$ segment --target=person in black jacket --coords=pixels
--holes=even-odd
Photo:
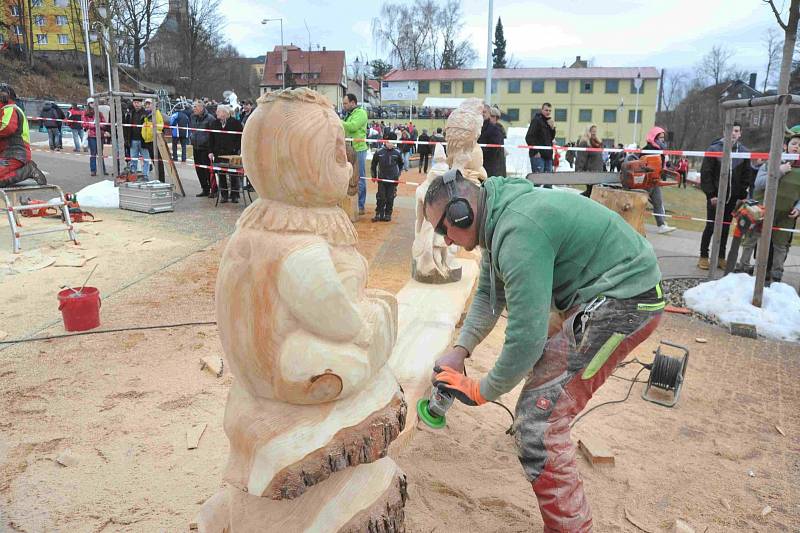
[[[709,247],[713,234],[714,222],[718,201],[718,187],[721,169],[721,157],[704,157],[701,167],[701,187],[707,198],[707,222],[701,238],[698,268],[705,270],[709,270]],[[747,198],[749,188],[752,182],[754,172],[748,160],[733,158],[731,162],[731,172],[728,183],[727,198],[723,199],[724,203],[724,222],[730,222],[738,200]],[[727,240],[730,226],[723,223],[718,260],[718,267],[724,269],[726,265],[725,257]],[[741,126],[738,122],[734,122],[731,135],[732,141],[732,152],[749,152],[748,148],[740,143]],[[723,137],[714,141],[707,151],[723,152]]]
[[[373,155],[371,166],[371,176],[374,181],[378,181],[378,190],[376,194],[376,212],[371,222],[386,221],[391,221],[394,200],[396,195],[397,183],[404,166],[402,153],[394,147],[394,143],[390,142],[397,139],[396,134],[390,132],[386,137],[387,142]]]
[[[211,132],[209,157],[215,165],[224,161],[215,161],[220,155],[236,155],[240,154],[243,127],[239,121],[231,116],[233,111],[226,105],[218,105],[216,111],[217,118],[213,123],[210,129],[215,130],[221,130]],[[221,203],[227,203],[230,191],[230,201],[237,204],[239,200],[239,192],[241,180],[239,174],[234,172],[230,174],[231,182],[230,189],[228,189],[228,174],[224,172],[218,172],[218,185],[222,198]]]
[[[504,143],[505,133],[498,121],[500,116],[500,111],[496,108],[492,108],[488,110],[489,117],[484,122],[481,133],[478,139],[478,144],[492,144],[501,145],[501,147],[482,147],[483,155],[483,166],[487,173],[487,177],[497,176],[501,176],[505,177],[506,173],[505,168],[505,150],[502,146]]]
[[[528,146],[552,146],[556,131],[554,120],[551,116],[552,112],[552,105],[549,103],[544,103],[541,108],[540,112],[536,113],[529,126],[525,139]],[[532,173],[545,172],[553,172],[553,149],[529,149],[529,154]],[[552,186],[545,186],[549,188]]]
[[[211,196],[210,189],[210,170],[209,168],[210,132],[206,131],[198,131],[198,129],[203,130],[211,129],[215,119],[211,114],[206,111],[205,105],[202,101],[198,100],[193,103],[193,111],[190,117],[190,136],[193,149],[193,156],[195,168],[202,191],[197,197],[207,196]]]
[[[427,174],[432,145],[424,144],[420,144],[418,150],[419,156],[420,156],[418,169],[418,173],[423,173]],[[427,129],[423,129],[421,134],[417,140],[421,143],[423,142],[428,143],[431,139],[427,132]]]
[[[54,102],[45,103],[40,115],[44,118],[43,123],[48,132],[49,147],[51,151],[61,151],[63,147],[61,129],[65,115],[58,105]]]
[[[125,140],[129,139],[129,167],[131,171],[136,172],[138,168],[139,158],[145,154],[145,144],[142,137],[142,128],[140,126],[144,121],[147,114],[142,105],[142,98],[134,97],[132,101],[132,106],[129,111],[124,120],[129,126],[124,127],[124,133],[128,132]]]

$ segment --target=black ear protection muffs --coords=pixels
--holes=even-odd
[[[8,84],[4,83],[0,83],[0,102],[4,105],[8,104],[9,100],[16,100],[16,94],[14,90]]]
[[[445,216],[449,223],[454,226],[460,228],[467,228],[473,223],[474,217],[474,212],[468,200],[459,196],[456,191],[455,184],[457,177],[463,177],[458,169],[452,169],[443,174],[443,182],[446,186],[449,198],[449,202],[445,207]]]

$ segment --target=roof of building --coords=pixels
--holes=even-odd
[[[629,79],[636,78],[639,73],[643,79],[656,79],[660,77],[659,71],[654,67],[591,67],[589,68],[527,68],[505,69],[492,69],[492,75],[493,79],[599,79]],[[401,70],[395,69],[384,76],[383,81],[399,81],[418,80],[422,81],[435,80],[457,80],[484,79],[486,75],[486,69],[419,70]]]
[[[380,81],[371,79],[367,79],[367,85],[376,93],[380,92]]]
[[[293,74],[303,74],[309,72],[319,74],[312,82],[313,85],[341,85],[344,81],[345,51],[326,50],[314,51],[309,52],[292,45],[285,46],[287,54],[286,64]],[[282,84],[282,80],[278,76],[282,73],[281,46],[276,46],[274,50],[266,54],[264,73],[261,85],[279,88]],[[307,85],[308,80],[299,78],[294,80],[294,85],[299,86]]]

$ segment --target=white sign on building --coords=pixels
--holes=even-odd
[[[403,101],[416,100],[418,97],[418,81],[383,81],[381,84],[381,97],[382,101],[389,101],[396,100]]]

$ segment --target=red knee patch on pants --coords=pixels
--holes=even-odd
[[[0,159],[0,187],[8,186],[16,182],[14,179],[18,170],[23,167],[25,163],[15,159]]]

